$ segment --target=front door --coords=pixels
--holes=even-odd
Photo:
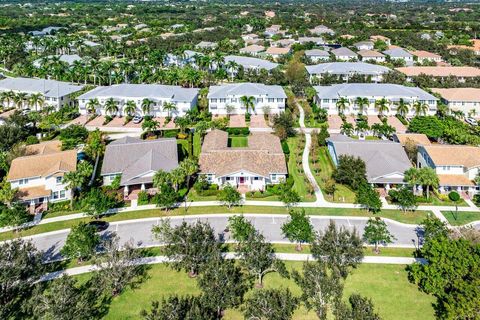
[[[242,184],[246,183],[245,182],[245,178],[244,177],[240,177],[239,179],[239,183]]]

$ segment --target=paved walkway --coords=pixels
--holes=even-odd
[[[425,263],[425,260],[420,258],[400,257],[365,256],[362,261],[362,263],[375,264],[390,264],[405,265],[412,264],[416,262]],[[74,276],[99,270],[98,266],[92,265],[87,265],[45,274],[40,280],[40,282],[47,281],[59,278],[64,275]],[[280,260],[289,261],[309,261],[314,260],[312,254],[300,254],[280,253],[276,253],[276,255]],[[147,257],[133,260],[133,264],[138,265],[149,265],[165,263],[170,261],[164,256],[155,256],[153,257]],[[236,254],[232,252],[225,255],[227,259],[237,259]]]

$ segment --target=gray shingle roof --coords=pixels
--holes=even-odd
[[[403,183],[403,173],[412,166],[401,144],[389,141],[378,140],[356,140],[349,138],[334,136],[328,139],[329,143],[334,146],[336,156],[347,155],[358,157],[365,162],[368,182],[373,183]],[[397,177],[388,177],[396,173]]]
[[[270,61],[257,58],[240,56],[235,56],[231,55],[225,57],[225,62],[233,61],[242,66],[246,69],[265,69],[269,71],[279,66],[277,63],[270,62]]]
[[[134,98],[167,99],[172,99],[172,101],[189,102],[193,101],[198,94],[199,89],[195,88],[185,88],[178,86],[161,85],[151,84],[118,84],[120,85],[105,86],[101,86],[94,89],[79,96],[78,99],[83,100],[81,99],[106,98],[114,97],[121,98]]]
[[[402,48],[401,48],[396,48],[384,51],[383,52],[384,54],[395,58],[405,58],[403,57],[410,58],[414,56]]]
[[[211,86],[208,94],[208,98],[224,98],[228,96],[235,96],[239,97],[244,96],[265,96],[271,98],[285,98],[287,97],[282,87],[277,85],[268,85],[257,83],[236,83],[234,84],[228,84],[217,86]]]
[[[107,145],[101,171],[101,175],[117,174],[122,173],[120,185],[131,185],[145,183],[151,183],[153,178],[151,175],[147,177],[141,177],[150,172],[154,172],[161,170],[168,172],[172,170],[178,166],[177,142],[174,138],[151,140],[143,140],[136,138],[126,137],[115,141]]]
[[[26,78],[7,78],[0,81],[0,91],[11,91],[9,90],[25,92],[31,94],[36,93],[40,93],[47,97],[56,97],[54,98],[62,97],[81,90],[85,86],[81,85],[74,85],[66,82],[62,82],[53,80],[38,79]]]
[[[317,49],[314,49],[310,50],[306,50],[305,53],[306,56],[313,56],[330,57],[329,52],[328,52],[324,50]]]
[[[314,87],[317,92],[317,96],[321,99],[326,98],[334,99],[340,97],[365,97],[370,98],[385,97],[410,99],[421,100],[438,100],[437,98],[421,89],[417,87],[410,87],[394,84],[364,83],[346,83],[344,84],[338,84],[330,86],[316,86]]]
[[[310,66],[306,66],[307,72],[310,74],[322,74],[326,73],[335,74],[352,74],[354,73],[366,75],[377,75],[386,73],[392,70],[389,68],[373,64],[370,64],[362,62],[333,62],[331,63],[324,63]]]
[[[357,54],[351,50],[347,48],[343,47],[340,47],[340,48],[332,50],[331,52],[336,56],[342,56],[357,57]]]

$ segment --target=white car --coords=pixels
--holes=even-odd
[[[138,124],[142,122],[143,121],[143,117],[139,116],[135,116],[132,120],[132,121],[134,124]]]
[[[466,122],[471,125],[474,126],[478,125],[477,120],[476,120],[473,118],[469,117],[465,119]]]

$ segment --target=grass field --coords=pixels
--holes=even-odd
[[[456,213],[455,211],[442,211],[443,215],[446,217],[450,224],[457,226],[463,225],[474,221],[480,220],[480,212],[464,212],[460,211]]]
[[[228,146],[230,147],[239,148],[243,148],[248,147],[248,137],[229,137],[228,140]]]
[[[252,213],[275,214],[288,214],[287,208],[281,207],[273,207],[247,206],[235,207],[229,210],[225,207],[219,206],[208,206],[204,207],[189,207],[186,212],[184,207],[167,211],[157,209],[141,210],[137,211],[123,212],[102,218],[102,219],[110,222],[153,217],[165,217],[173,215],[210,214],[221,213]],[[417,224],[421,223],[427,216],[427,211],[418,211],[405,213],[399,210],[384,210],[375,215],[365,210],[342,208],[304,208],[306,213],[310,215],[329,216],[381,217],[388,218],[404,223]],[[40,225],[18,232],[13,231],[0,233],[0,241],[52,231],[69,228],[76,225],[81,221],[90,221],[91,217],[73,220],[57,222]]]
[[[197,132],[195,132],[193,136],[193,150],[194,156],[198,158],[201,152],[201,146],[202,148],[201,141],[201,137],[199,133]]]
[[[322,147],[317,149],[317,157],[318,161],[315,165],[310,158],[310,167],[314,175],[317,182],[322,190],[324,185],[324,180],[330,178],[334,169],[334,168],[329,155],[326,147]],[[350,188],[346,186],[341,184],[336,184],[336,191],[333,197],[326,195],[327,199],[330,201],[336,202],[351,203],[355,202],[355,194]],[[312,158],[312,152],[310,157]]]
[[[309,194],[309,188],[313,188],[309,184],[304,175],[304,173],[299,171],[299,167],[301,171],[302,164],[297,164],[297,157],[301,160],[301,155],[297,156],[297,149],[298,150],[303,152],[303,144],[301,147],[299,144],[300,142],[299,137],[292,137],[287,140],[288,145],[290,152],[288,163],[288,173],[290,177],[293,177],[294,183],[293,188],[298,194],[301,198],[301,201],[315,201],[314,195]]]
[[[372,299],[376,309],[383,319],[395,320],[406,319],[419,319],[425,320],[434,319],[432,306],[433,298],[420,292],[415,285],[408,283],[405,266],[399,265],[384,265],[362,264],[346,280],[344,298],[348,298],[349,294],[356,293],[364,295]],[[136,289],[128,289],[118,297],[113,300],[106,319],[140,319],[139,314],[141,310],[150,308],[151,300],[158,300],[173,294],[185,295],[199,293],[195,279],[190,279],[185,272],[176,272],[164,265],[153,265],[148,272],[148,279]],[[265,278],[265,288],[289,287],[295,295],[300,295],[300,290],[292,280],[281,278],[277,273],[270,273]],[[296,311],[294,319],[316,319],[315,315],[301,307]],[[243,319],[241,313],[237,310],[228,310],[224,319]],[[301,269],[302,262],[286,262],[288,269]],[[90,275],[86,274],[77,277],[84,282]]]

